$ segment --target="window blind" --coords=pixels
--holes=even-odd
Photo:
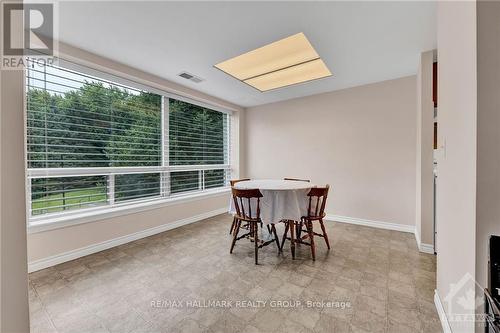
[[[161,164],[161,96],[147,92],[116,84],[62,68],[51,66],[36,67],[32,65],[27,71],[27,124],[28,168],[104,167],[113,166],[157,166]]]
[[[159,94],[157,90],[150,91],[123,84],[123,79],[118,83],[58,66],[31,64],[26,72],[27,139],[28,190],[31,194],[30,217],[42,217],[48,214],[61,214],[87,209],[100,209],[116,205],[124,205],[143,200],[160,199],[227,186],[230,177],[229,136],[230,118],[228,114]]]
[[[192,165],[225,164],[228,160],[228,115],[223,113],[174,99],[169,99],[169,142],[170,154],[169,156],[171,165]]]

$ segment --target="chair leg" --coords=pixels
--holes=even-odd
[[[311,251],[313,261],[315,261],[315,246],[314,239],[313,226],[311,221],[306,221],[306,225],[310,241]]]
[[[281,252],[282,250],[288,233],[289,227],[289,223],[291,222],[287,221],[285,223],[285,229],[284,233],[282,237],[282,242],[280,248]]]
[[[232,234],[233,232],[233,230],[236,224],[236,217],[233,217],[233,219],[230,230],[229,234]]]
[[[258,246],[259,248],[258,239],[258,224],[256,223],[252,223],[253,225],[254,242],[255,250],[255,264],[258,265]]]
[[[322,219],[320,219],[319,222],[323,233],[323,237],[326,243],[328,250],[330,250],[330,246],[328,236],[326,232],[326,230]]]
[[[292,224],[289,229],[290,229],[291,239],[291,247],[292,259],[295,259],[295,242],[294,235],[295,221],[290,221],[288,222]]]
[[[236,220],[236,224],[233,231],[233,238],[230,250],[230,253],[232,253],[237,239],[240,228],[241,222],[240,220]]]
[[[278,252],[281,252],[281,249],[279,241],[276,230],[274,223],[273,225],[272,223],[271,227],[272,233],[278,249]]]

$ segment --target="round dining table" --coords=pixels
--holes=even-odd
[[[277,223],[283,220],[289,220],[300,221],[302,216],[307,215],[308,203],[308,199],[307,194],[311,188],[317,186],[309,182],[303,181],[276,179],[264,179],[260,180],[254,180],[242,181],[235,184],[233,188],[240,189],[259,189],[263,196],[260,200],[260,216],[263,223],[266,224]],[[235,214],[235,209],[233,200],[231,200],[230,207],[230,213]],[[252,211],[256,211],[255,207],[252,207]]]

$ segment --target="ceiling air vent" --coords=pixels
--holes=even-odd
[[[198,77],[187,72],[183,72],[178,75],[183,78],[191,81],[197,83],[202,82],[203,80],[202,78]]]

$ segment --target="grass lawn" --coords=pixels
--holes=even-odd
[[[98,188],[94,189],[88,189],[64,192],[64,198],[62,193],[58,193],[52,194],[36,199],[32,201],[32,215],[38,215],[46,213],[59,212],[65,210],[76,209],[84,207],[89,207],[99,205],[106,203],[107,197],[105,188]]]

